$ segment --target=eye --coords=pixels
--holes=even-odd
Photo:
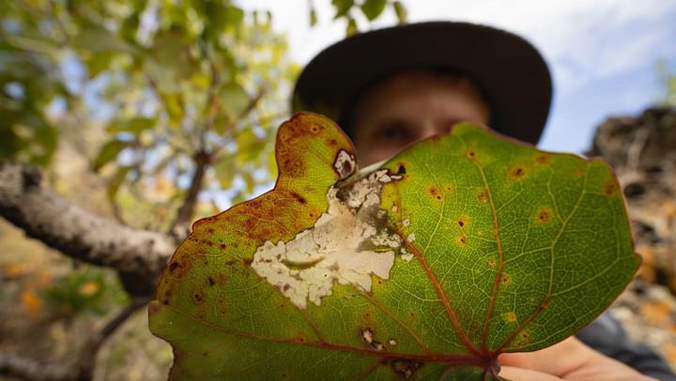
[[[403,145],[415,139],[414,132],[407,124],[396,121],[385,123],[376,128],[373,132],[372,136],[376,143],[385,144],[401,144]]]

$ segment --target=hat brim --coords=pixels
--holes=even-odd
[[[292,111],[316,111],[337,120],[347,111],[354,99],[369,86],[386,76],[401,71],[423,69],[447,69],[466,74],[476,83],[491,108],[491,127],[504,134],[535,145],[542,134],[549,110],[552,96],[552,82],[549,70],[543,58],[531,44],[519,36],[496,28],[461,22],[426,22],[382,29],[354,35],[326,48],[307,65],[297,80],[292,103]]]

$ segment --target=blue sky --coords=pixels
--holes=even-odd
[[[402,0],[409,12],[409,22],[436,20],[468,21],[490,25],[512,31],[525,37],[541,50],[553,73],[555,88],[554,104],[539,148],[548,150],[581,153],[590,146],[593,128],[609,116],[636,114],[652,103],[663,92],[656,69],[657,61],[663,61],[676,73],[676,0],[620,0],[568,1],[552,0],[545,1],[525,0]],[[247,0],[240,3],[247,9],[272,9],[274,16],[274,28],[288,36],[292,60],[304,65],[323,48],[344,37],[345,23],[332,21],[333,11],[329,0],[313,0],[319,15],[319,23],[313,28],[308,27],[308,0]],[[389,8],[373,27],[389,26],[395,24],[395,15]],[[362,29],[367,28],[366,20],[359,19]]]

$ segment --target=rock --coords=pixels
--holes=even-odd
[[[609,118],[597,128],[588,156],[600,156],[613,166],[623,190],[627,205],[637,252],[643,256],[643,263],[635,279],[611,308],[611,313],[624,324],[631,337],[651,345],[664,355],[670,364],[676,364],[676,109],[652,108],[646,110],[638,117],[619,117]]]

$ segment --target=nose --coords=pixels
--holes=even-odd
[[[430,137],[435,135],[447,133],[451,130],[450,129],[454,123],[449,123],[431,119],[426,119],[421,125],[419,129],[418,140],[422,140]]]

